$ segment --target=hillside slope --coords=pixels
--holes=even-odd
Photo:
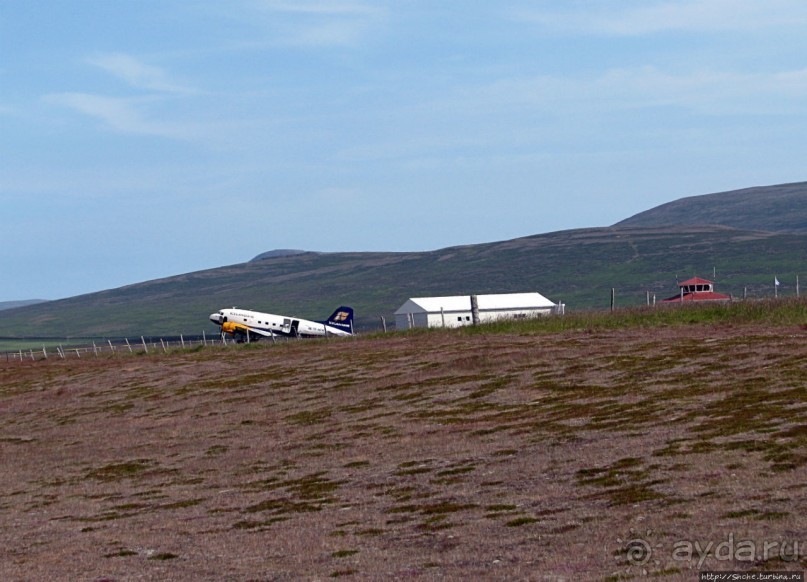
[[[609,228],[570,230],[486,244],[455,247],[421,253],[308,253],[270,258],[167,278],[5,312],[0,322],[0,337],[128,336],[212,332],[217,329],[206,319],[210,313],[224,306],[237,306],[316,319],[325,318],[338,304],[354,306],[359,330],[379,327],[381,315],[391,323],[394,311],[409,297],[417,296],[538,291],[554,301],[563,301],[572,309],[591,307],[608,308],[611,288],[617,288],[617,305],[644,304],[647,290],[661,298],[676,294],[676,280],[698,275],[711,277],[715,267],[719,291],[741,296],[746,286],[751,296],[771,295],[774,273],[782,283],[780,294],[793,294],[795,274],[807,272],[807,233],[749,232],[720,227],[692,227],[684,228]]]
[[[40,300],[35,300],[8,301],[0,301],[0,311],[11,309],[15,309],[21,307],[38,304],[45,302],[47,300]]]
[[[614,226],[649,227],[708,225],[719,225],[748,230],[761,230],[775,232],[807,232],[807,182],[750,188],[739,190],[684,198],[656,207],[619,222]]]

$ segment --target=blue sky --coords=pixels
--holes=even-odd
[[[685,196],[807,179],[807,4],[801,0],[558,0],[513,1],[377,0],[0,0],[0,300],[65,297],[247,260],[275,247],[328,251],[414,251],[501,240],[564,229],[608,225],[653,206]]]

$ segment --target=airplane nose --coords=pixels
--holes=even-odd
[[[218,313],[214,313],[209,316],[210,320],[218,325],[222,324],[221,323],[221,315]]]

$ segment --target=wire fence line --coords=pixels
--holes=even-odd
[[[147,338],[143,336],[132,340],[125,338],[83,341],[71,344],[55,344],[50,338],[40,346],[22,348],[0,352],[0,361],[13,362],[38,361],[52,359],[76,359],[98,357],[102,355],[133,354],[166,353],[170,350],[187,350],[218,346],[223,347],[245,342],[238,342],[225,336],[185,336],[181,334],[164,338]],[[277,336],[263,341],[266,343],[284,342],[294,339],[281,336]]]

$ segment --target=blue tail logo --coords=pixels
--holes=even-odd
[[[326,324],[343,330],[352,333],[352,325],[354,312],[351,307],[341,306],[334,311],[334,313],[327,319]]]

